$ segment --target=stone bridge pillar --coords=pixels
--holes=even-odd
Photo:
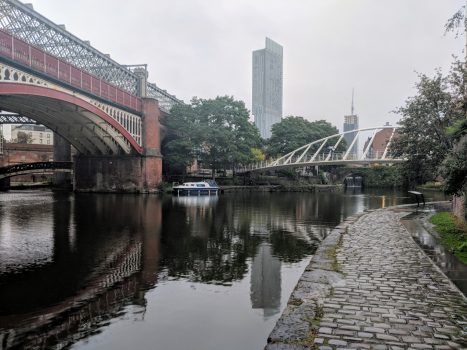
[[[58,134],[54,133],[53,148],[53,155],[54,161],[71,161],[71,144]],[[65,188],[71,186],[71,177],[69,173],[65,172],[55,172],[53,179],[53,187]]]
[[[74,164],[74,189],[77,191],[88,192],[122,192],[145,193],[156,192],[162,179],[162,157],[160,151],[161,147],[160,142],[160,116],[161,114],[157,100],[150,98],[143,98],[143,115],[142,119],[143,129],[143,140],[142,145],[144,150],[142,155],[100,156],[88,156],[80,155],[75,157]]]

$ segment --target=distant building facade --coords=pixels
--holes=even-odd
[[[357,130],[359,127],[359,120],[358,116],[352,113],[351,115],[344,116],[343,132],[344,131],[345,132],[353,130]],[[344,138],[347,144],[347,146],[350,146],[354,139],[356,135],[356,132],[352,132],[350,133],[344,134]],[[358,152],[358,137],[351,149],[350,154],[357,154]]]
[[[22,132],[28,136],[28,143],[35,144],[53,145],[53,131],[49,129],[42,125],[15,125],[11,127],[11,139],[13,142],[18,141],[18,134]]]
[[[372,138],[368,138],[364,146],[365,151],[368,147],[367,156],[369,158],[374,158],[379,159],[383,156],[385,149],[386,151],[387,146],[391,139],[397,138],[397,131],[394,131],[394,129],[387,128],[381,130],[376,133],[370,145],[370,142]],[[385,126],[391,126],[387,122]]]
[[[266,37],[265,48],[253,51],[252,70],[252,111],[255,123],[260,132],[261,137],[268,139],[271,135],[271,128],[273,124],[280,122],[282,115],[283,77],[283,50],[282,46],[270,39]]]

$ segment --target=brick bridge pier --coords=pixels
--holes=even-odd
[[[136,192],[147,193],[156,192],[159,185],[162,179],[162,157],[160,151],[160,120],[161,114],[157,100],[150,98],[143,98],[143,111],[142,126],[143,134],[143,154],[139,155],[103,156],[97,156],[77,155],[74,159],[74,190],[80,192]]]

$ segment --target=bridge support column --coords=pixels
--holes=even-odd
[[[161,113],[158,102],[157,100],[150,98],[143,98],[143,141],[145,168],[144,178],[148,187],[156,189],[160,184],[162,180],[162,166],[161,143],[161,126],[160,122],[161,118]]]
[[[142,155],[100,156],[86,156],[80,155],[74,158],[74,190],[84,192],[119,192],[148,193],[157,192],[160,183],[162,179],[162,157],[160,151],[160,111],[158,103],[155,99],[143,98],[143,147],[144,151]]]
[[[55,133],[54,135],[53,150],[54,154],[53,155],[54,161],[71,161],[71,144],[59,135]],[[71,186],[71,177],[69,173],[65,172],[55,172],[53,178],[53,187],[65,188]]]

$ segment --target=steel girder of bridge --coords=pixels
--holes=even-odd
[[[91,95],[76,91],[69,87],[51,79],[45,78],[39,74],[33,74],[22,67],[0,62],[0,108],[7,111],[16,113],[45,125],[71,143],[83,155],[107,155],[134,154],[142,153],[142,124],[141,115],[134,111],[130,111],[101,101]],[[0,51],[0,60],[2,59]]]
[[[25,163],[12,165],[4,167],[0,167],[0,180],[6,178],[13,177],[13,176],[29,174],[34,173],[39,173],[50,172],[55,170],[59,170],[63,172],[71,172],[73,164],[72,162],[35,162],[33,163]]]
[[[39,124],[34,120],[25,116],[20,115],[13,113],[0,113],[0,125],[7,124]]]
[[[349,131],[342,133],[329,136],[312,142],[300,147],[285,155],[273,160],[261,162],[237,169],[237,173],[254,172],[311,166],[322,165],[361,165],[398,163],[404,160],[391,157],[389,150],[391,143],[397,129],[397,127],[387,126],[381,127],[367,128]],[[388,128],[391,132],[388,142],[385,145],[384,149],[377,151],[372,150],[372,144],[378,132]],[[356,154],[351,152],[359,137],[364,132],[368,132],[372,132],[372,135],[366,144],[362,154]],[[352,141],[346,147],[345,151],[339,152],[335,151],[342,142],[346,134],[353,135]]]
[[[64,26],[55,24],[34,10],[30,4],[24,4],[16,0],[0,0],[0,28],[18,38],[60,59],[133,95],[158,99],[161,110],[168,114],[173,105],[184,102],[152,83],[146,82],[146,96],[141,96],[140,80],[141,76],[127,66],[118,63],[105,54],[92,47],[88,41],[83,41],[66,30]]]
[[[48,127],[71,143],[83,155],[127,155],[144,153],[143,139],[144,129],[142,117],[144,113],[142,97],[151,97],[158,100],[160,109],[167,113],[174,104],[183,102],[148,82],[145,68],[141,72],[141,64],[132,70],[115,62],[89,45],[37,13],[29,6],[15,0],[0,0],[0,108],[21,115],[21,118],[8,115],[1,118],[2,123],[34,120]]]

